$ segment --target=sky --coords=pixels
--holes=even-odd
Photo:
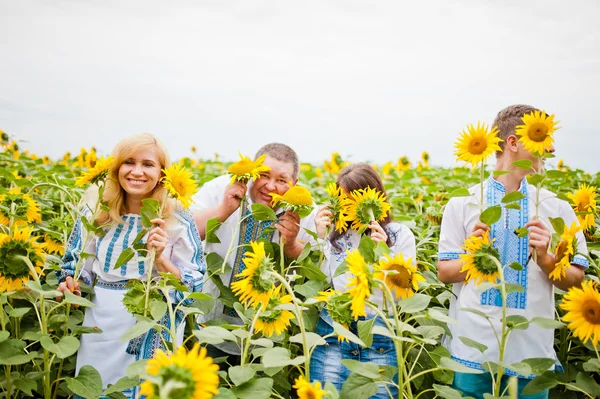
[[[514,103],[530,104],[556,115],[561,127],[556,134],[556,155],[568,165],[592,172],[600,171],[597,114],[600,104],[600,1],[594,0],[555,1],[520,0],[326,1],[261,1],[191,0],[187,1],[127,0],[0,0],[0,127],[36,154],[58,158],[68,151],[78,153],[81,147],[97,146],[98,152],[107,155],[119,139],[135,133],[151,132],[165,142],[173,159],[190,155],[193,144],[201,157],[236,160],[238,151],[251,156],[262,144],[277,141],[292,145],[303,162],[320,163],[335,151],[348,160],[384,163],[406,154],[415,163],[423,150],[429,152],[432,165],[455,166],[453,143],[467,124],[491,123],[499,110]]]

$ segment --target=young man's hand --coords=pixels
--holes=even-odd
[[[478,221],[474,226],[472,230],[472,234],[470,235],[477,237],[481,237],[485,232],[490,230],[489,226],[485,224],[482,222]]]
[[[549,266],[550,264],[554,265],[554,258],[548,253],[548,249],[552,241],[552,235],[550,231],[540,219],[531,219],[525,226],[529,231],[529,245],[535,253],[537,258],[537,264],[541,266]]]

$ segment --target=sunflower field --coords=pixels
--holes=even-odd
[[[440,282],[436,268],[440,225],[446,202],[491,173],[487,168],[458,166],[450,168],[432,166],[426,151],[418,161],[401,156],[396,160],[374,166],[384,181],[393,219],[409,227],[416,237],[417,267],[407,271],[411,284],[402,291],[398,306],[391,306],[388,329],[367,321],[358,323],[358,336],[345,329],[342,323],[334,323],[336,337],[369,347],[375,333],[395,338],[399,368],[347,361],[343,364],[353,372],[341,390],[312,381],[307,370],[313,348],[326,342],[315,332],[319,312],[325,305],[342,320],[356,316],[348,305],[357,294],[330,291],[324,274],[318,268],[323,259],[322,248],[307,246],[297,260],[286,259],[277,243],[253,242],[252,262],[260,269],[261,283],[275,288],[268,295],[254,296],[246,283],[232,284],[232,290],[224,290],[219,299],[232,308],[245,324],[241,326],[215,323],[198,328],[188,321],[183,345],[158,354],[152,360],[136,362],[119,382],[104,389],[97,370],[85,366],[75,376],[75,361],[82,334],[95,334],[98,328],[81,326],[94,288],[84,286],[82,298],[67,292],[61,300],[55,271],[60,271],[66,243],[77,218],[82,216],[81,199],[90,181],[82,180],[87,171],[105,162],[92,147],[56,160],[30,152],[9,135],[2,131],[0,162],[0,398],[124,397],[120,392],[141,383],[144,395],[159,398],[344,398],[365,399],[377,392],[377,383],[396,384],[404,398],[461,398],[460,393],[450,387],[454,372],[465,372],[466,367],[452,359],[440,342],[453,320],[447,316],[452,287]],[[583,287],[565,292],[556,289],[556,320],[525,320],[507,327],[525,329],[530,322],[555,330],[555,349],[564,372],[550,372],[547,358],[511,365],[488,362],[492,374],[505,367],[523,375],[536,374],[527,388],[528,394],[551,388],[551,398],[600,398],[600,291],[600,232],[596,210],[596,189],[600,184],[600,175],[568,167],[566,162],[548,159],[543,185],[571,204],[577,212],[587,240],[589,265]],[[307,189],[315,204],[332,203],[336,175],[348,162],[336,152],[321,165],[301,164],[299,185]],[[173,313],[167,292],[179,283],[166,277],[153,283],[150,300],[142,301],[136,325],[123,339],[132,339],[157,326],[156,320]],[[198,186],[226,173],[230,164],[217,159],[198,159],[192,155],[176,162],[191,173]],[[207,357],[202,345],[232,342],[241,347],[241,365],[222,371],[218,366],[220,360]],[[190,320],[212,308],[215,299],[196,292],[176,307]],[[386,251],[368,239],[348,262],[350,268],[361,261],[372,266]],[[215,254],[207,254],[207,274],[228,266],[227,261]],[[311,202],[297,203],[282,195],[278,200],[301,214],[310,212]],[[373,278],[383,281],[396,275],[387,275],[384,262]],[[267,210],[253,207],[257,219],[275,217]],[[140,283],[139,292],[143,297],[146,287]],[[307,199],[304,193],[296,193],[295,198]]]

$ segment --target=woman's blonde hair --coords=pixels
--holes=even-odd
[[[133,135],[122,140],[113,148],[112,155],[115,160],[113,167],[109,170],[103,195],[103,203],[108,206],[109,211],[100,209],[96,219],[100,226],[111,224],[118,224],[122,222],[122,215],[126,214],[125,203],[126,192],[121,186],[118,179],[118,172],[124,161],[135,156],[138,153],[142,151],[155,151],[161,169],[168,168],[170,164],[169,156],[165,146],[157,139],[152,135],[147,133]],[[166,188],[159,182],[149,196],[161,202],[163,201],[166,195]],[[162,216],[167,217],[171,215],[175,208],[175,200],[167,200],[163,208]]]

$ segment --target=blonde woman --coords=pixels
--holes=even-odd
[[[151,134],[139,134],[127,138],[118,143],[111,154],[116,159],[107,177],[103,200],[109,208],[99,212],[95,218],[104,231],[104,235],[87,234],[84,223],[79,219],[76,223],[67,245],[60,277],[59,291],[80,294],[80,283],[72,279],[82,252],[96,256],[81,258],[81,280],[94,288],[93,302],[96,306],[87,309],[83,325],[89,327],[98,327],[102,333],[82,335],[77,360],[77,373],[83,365],[90,365],[96,368],[102,377],[104,388],[124,376],[127,366],[137,360],[150,358],[162,344],[160,334],[169,341],[168,334],[158,333],[153,330],[131,341],[122,342],[121,337],[136,321],[122,303],[128,281],[134,279],[145,280],[150,260],[134,257],[119,268],[114,268],[121,252],[132,245],[135,237],[143,229],[140,211],[143,199],[152,198],[162,201],[165,197],[165,189],[160,182],[163,169],[168,167],[170,163],[166,148]],[[163,218],[152,220],[154,226],[142,240],[149,251],[155,248],[154,273],[167,272],[176,276],[193,293],[201,290],[205,263],[200,237],[192,215],[173,200],[169,199],[164,205]],[[135,398],[138,394],[136,387],[122,393],[129,398]],[[173,299],[180,302],[183,298],[182,292],[173,292]],[[183,326],[179,325],[178,331],[182,338]],[[90,212],[84,211],[84,216],[91,218]],[[180,314],[177,318],[178,325],[182,318]]]

